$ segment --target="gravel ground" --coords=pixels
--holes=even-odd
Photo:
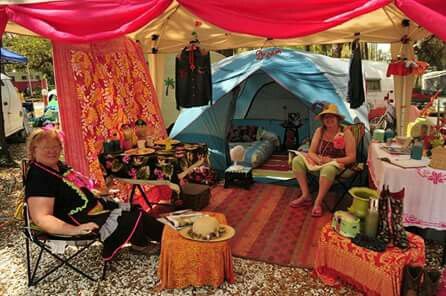
[[[155,255],[149,257],[133,254],[124,249],[112,263],[112,269],[108,272],[105,280],[97,283],[92,282],[65,268],[60,269],[44,280],[36,287],[27,288],[27,280],[24,238],[20,231],[21,223],[13,218],[16,200],[23,198],[20,168],[16,169],[0,169],[0,295],[173,295],[361,295],[350,287],[330,288],[313,278],[310,270],[286,267],[238,258],[234,258],[234,267],[236,275],[236,283],[232,285],[225,283],[218,288],[209,287],[165,290],[161,291],[157,288],[159,279],[156,273],[159,260],[159,256]],[[101,274],[100,245],[93,247],[84,257],[76,262],[83,269],[94,273]],[[439,262],[442,252],[441,246],[432,242],[427,242],[427,251],[428,265],[433,268],[439,269]],[[24,144],[13,144],[10,148],[13,158],[18,161],[24,158]]]

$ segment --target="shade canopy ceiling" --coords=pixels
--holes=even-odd
[[[20,34],[41,36],[49,39],[71,43],[78,43],[109,39],[124,35],[140,41],[147,52],[154,48],[161,53],[176,52],[192,39],[192,31],[196,31],[202,45],[214,50],[244,47],[283,46],[350,42],[356,33],[360,33],[361,40],[369,42],[391,43],[400,42],[402,35],[407,35],[413,41],[419,40],[433,33],[446,41],[446,5],[440,0],[314,0],[261,0],[255,1],[211,0],[207,1],[195,0],[134,0],[130,1],[112,0],[40,1],[36,0],[6,1],[0,0],[0,34],[6,25],[6,31]],[[406,19],[410,20],[409,27],[403,27],[402,22]]]

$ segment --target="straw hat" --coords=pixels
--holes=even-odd
[[[179,233],[182,236],[187,239],[204,242],[218,242],[227,240],[233,237],[235,233],[235,229],[228,225],[219,224],[219,222],[213,217],[208,216],[204,216],[197,219],[192,226],[187,227],[180,230]]]
[[[321,116],[325,114],[329,114],[337,116],[341,121],[344,120],[344,116],[340,114],[336,105],[334,104],[329,104],[325,106],[323,111],[318,114],[315,118],[319,120],[320,118],[321,120]]]

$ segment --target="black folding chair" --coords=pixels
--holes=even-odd
[[[94,244],[99,241],[99,235],[95,233],[75,236],[65,236],[48,234],[32,223],[30,217],[27,203],[25,201],[23,205],[24,223],[23,232],[25,236],[28,286],[34,286],[60,268],[66,266],[88,279],[93,281],[97,281],[105,278],[106,271],[108,263],[105,260],[102,270],[102,276],[98,277],[87,273],[80,268],[71,263],[81,254],[88,250]],[[65,255],[65,249],[63,254],[59,254],[53,250],[49,244],[50,241],[57,241],[72,242],[77,246],[77,250],[72,255]],[[53,266],[49,267],[38,276],[37,276],[42,260],[44,253],[56,259]],[[25,159],[22,163],[23,184],[25,184],[28,167],[28,163]],[[32,250],[32,245],[36,245],[38,249],[37,253],[34,257]]]

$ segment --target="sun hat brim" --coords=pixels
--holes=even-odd
[[[220,225],[220,227],[224,227],[225,228],[225,232],[219,237],[214,239],[208,240],[201,239],[190,236],[189,231],[192,227],[193,226],[189,226],[182,229],[177,232],[183,237],[187,239],[196,241],[205,242],[218,242],[227,240],[231,238],[235,235],[235,229],[232,227],[228,225]]]

